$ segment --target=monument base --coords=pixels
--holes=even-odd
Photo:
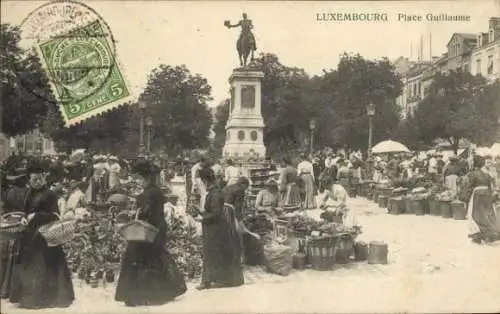
[[[264,159],[266,155],[266,148],[263,144],[249,143],[236,143],[227,143],[223,148],[223,154],[224,158],[243,159]]]

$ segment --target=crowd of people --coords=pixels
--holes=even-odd
[[[243,234],[259,238],[245,227],[243,219],[247,206],[247,191],[251,183],[237,164],[229,159],[224,162],[201,157],[194,160],[184,159],[179,161],[170,169],[166,169],[166,164],[147,156],[132,161],[104,155],[81,153],[48,158],[33,158],[13,155],[2,167],[2,213],[22,212],[26,229],[18,238],[0,243],[0,295],[25,308],[68,307],[75,298],[71,276],[62,246],[49,246],[37,229],[64,217],[82,219],[91,216],[90,204],[103,203],[113,194],[130,194],[131,187],[141,187],[134,195],[138,218],[156,227],[159,233],[153,243],[129,243],[124,254],[115,299],[130,306],[163,304],[185,293],[187,285],[166,248],[166,230],[165,207],[168,182],[175,172],[185,178],[188,214],[201,223],[203,244],[203,269],[200,290],[221,287],[232,287],[244,284],[243,267]],[[472,160],[453,156],[445,162],[440,154],[431,154],[422,159],[405,153],[386,158],[378,157],[364,158],[360,152],[341,152],[322,152],[309,156],[302,154],[297,161],[287,156],[279,162],[272,162],[274,174],[257,195],[254,206],[258,211],[272,213],[285,207],[301,209],[327,208],[328,200],[335,200],[344,217],[344,224],[358,225],[356,219],[346,203],[350,196],[355,196],[362,182],[369,181],[376,183],[390,180],[395,186],[406,181],[424,178],[456,192],[460,199],[469,204],[469,215],[471,223],[471,239],[477,243],[500,239],[500,228],[494,206],[498,176],[498,159],[474,156]]]

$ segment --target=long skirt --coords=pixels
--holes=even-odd
[[[445,177],[445,184],[446,188],[452,191],[453,191],[454,195],[458,193],[458,176],[456,175],[449,175]]]
[[[16,272],[16,264],[18,264],[19,243],[19,239],[14,239],[0,243],[0,298],[9,298],[11,291],[16,289],[13,286],[13,282],[17,282],[14,277],[19,274],[14,272]]]
[[[241,240],[237,230],[235,213],[231,207],[225,205],[223,209],[223,213],[217,220],[208,222],[203,222],[202,228],[203,250],[203,269],[202,282],[220,284],[226,286],[239,286],[245,283],[241,263]]]
[[[310,174],[303,174],[302,173],[301,178],[303,181],[304,187],[304,191],[303,208],[306,209],[311,209],[316,208],[315,191],[315,184],[313,176]]]
[[[476,187],[474,190],[469,203],[469,207],[468,216],[470,232],[469,237],[474,240],[480,240],[493,241],[500,240],[500,225],[499,221],[500,217],[497,217],[493,202],[493,196],[487,187]]]
[[[281,195],[281,205],[284,206],[300,206],[301,204],[300,190],[296,183],[289,183],[284,190]]]
[[[19,286],[17,290],[11,292],[10,301],[14,303],[20,303],[20,307],[24,308],[39,309],[44,308],[67,307],[73,303],[75,297],[74,293],[70,270],[69,270],[64,252],[61,246],[52,247],[48,247],[44,238],[36,231],[32,231],[25,234],[21,241],[21,245]]]
[[[115,295],[115,300],[130,306],[160,305],[166,303],[185,293],[187,289],[183,275],[178,269],[173,259],[166,250],[164,245],[165,241],[165,232],[159,234],[154,243],[128,243],[124,257]]]

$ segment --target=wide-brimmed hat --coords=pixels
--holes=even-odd
[[[44,173],[49,171],[49,167],[50,165],[46,161],[39,159],[31,159],[33,160],[29,160],[27,165],[26,170],[28,174],[37,173]]]
[[[27,169],[23,168],[17,168],[8,172],[6,176],[6,179],[10,181],[13,181],[26,176],[27,172]]]
[[[146,177],[146,176],[150,176],[158,173],[162,170],[152,162],[148,160],[141,160],[136,163],[132,168],[132,172],[140,175]]]
[[[272,179],[268,179],[265,183],[265,186],[268,187],[276,186],[278,185],[277,181],[271,178]]]

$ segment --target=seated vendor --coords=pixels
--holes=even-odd
[[[333,184],[330,182],[323,182],[323,185],[326,187],[330,186],[330,188],[326,188],[324,194],[319,197],[321,197],[320,204],[320,208],[327,210],[328,207],[336,207],[335,211],[337,211],[343,214],[343,225],[347,227],[353,227],[358,226],[357,218],[353,212],[348,209],[348,204],[349,197],[347,192],[343,186],[334,181]]]
[[[255,208],[259,211],[272,212],[273,209],[278,207],[279,199],[279,193],[278,184],[274,179],[269,179],[265,184],[265,189],[262,190],[257,194],[256,199]]]

